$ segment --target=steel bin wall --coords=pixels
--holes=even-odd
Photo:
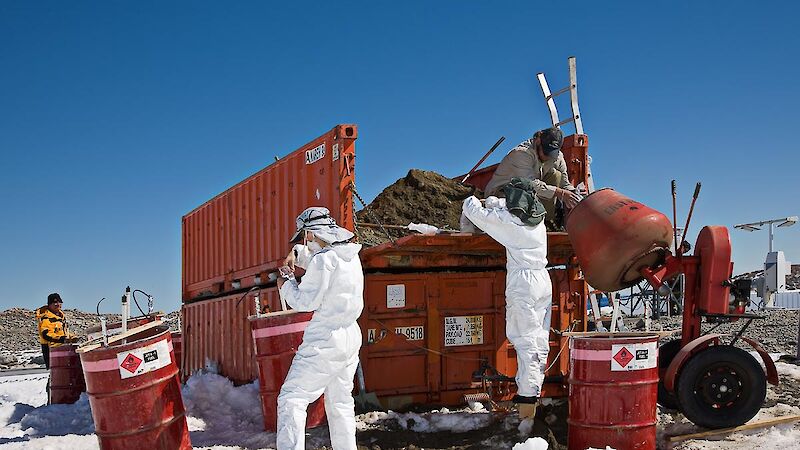
[[[75,345],[66,344],[50,348],[50,404],[68,404],[75,403],[86,389],[80,358],[76,352],[77,346]]]
[[[258,275],[265,281],[268,272],[276,269],[290,249],[288,239],[296,229],[294,218],[304,209],[313,205],[327,207],[340,225],[352,230],[354,225],[352,192],[349,186],[354,179],[355,141],[357,137],[356,125],[338,125],[331,130],[225,191],[184,216],[182,222],[182,297],[185,303],[201,297],[221,295],[235,290],[234,280],[242,288],[253,286]]]
[[[584,450],[588,448],[603,448],[609,446],[618,450],[656,450],[658,363],[658,336],[623,337],[622,332],[619,337],[573,337],[570,343],[571,351],[570,355],[568,441],[568,450]]]
[[[273,432],[277,430],[277,401],[280,390],[287,375],[295,354],[303,339],[303,333],[312,317],[312,313],[288,311],[271,313],[261,317],[251,317],[250,323],[259,372],[259,386],[265,430]],[[312,428],[325,422],[324,401],[321,397],[307,407],[307,427]]]
[[[167,326],[160,326],[132,336],[125,342],[102,347],[80,354],[96,431],[101,450],[162,450],[191,449],[190,440],[180,388],[180,383],[172,349],[170,333]]]
[[[398,408],[412,403],[456,405],[463,403],[463,395],[475,391],[474,373],[481,370],[484,361],[505,375],[513,377],[516,373],[516,353],[505,335],[505,270],[480,272],[433,272],[393,274],[367,274],[365,278],[365,308],[359,321],[364,338],[361,354],[367,389],[376,393],[388,408]],[[559,330],[568,328],[577,321],[582,323],[583,316],[579,306],[568,308],[566,299],[571,299],[567,270],[557,270],[553,275],[554,294],[552,327]],[[551,334],[548,377],[543,396],[562,396],[567,391],[562,387],[568,364],[568,351],[559,352],[566,344],[566,338]],[[507,383],[498,387],[496,399],[510,399],[514,388]],[[575,282],[575,288],[583,287],[583,283]],[[460,335],[453,334],[454,330],[462,331]]]

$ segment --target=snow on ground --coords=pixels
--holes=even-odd
[[[0,450],[29,450],[77,448],[90,450],[98,448],[88,400],[85,394],[73,405],[45,405],[45,374],[0,377]],[[264,432],[257,383],[236,387],[227,379],[213,373],[200,373],[191,377],[182,390],[192,442],[196,448],[210,450],[241,450],[272,449],[275,445],[275,433]],[[420,433],[438,433],[439,437],[485,428],[491,424],[493,416],[478,403],[457,410],[441,409],[428,412],[375,412],[357,416],[357,428],[361,432],[378,429]],[[675,447],[681,450],[698,450],[756,448],[760,450],[786,450],[800,447],[800,424],[789,424],[701,440],[691,440]],[[663,413],[659,415],[659,440],[666,434],[683,434],[693,432],[698,429],[679,414],[672,415]],[[779,403],[761,411],[754,421],[800,413],[800,407]],[[306,438],[310,448],[329,446],[328,429],[323,426],[309,431]],[[782,376],[800,380],[800,367],[779,361],[777,367]],[[488,436],[485,442],[493,448],[510,448],[514,443],[497,441],[498,436]],[[540,441],[531,439],[516,446],[520,449],[540,448]]]
[[[779,374],[787,376],[792,378],[796,380],[800,380],[800,366],[793,364],[786,363],[786,362],[779,361],[775,363]]]
[[[800,425],[796,423],[758,429],[711,437],[701,440],[689,440],[674,447],[680,450],[729,450],[749,448],[761,450],[786,450],[800,448]],[[659,428],[662,428],[664,433],[672,435],[687,434],[702,431],[681,416],[677,421],[673,416],[659,415]],[[800,414],[800,408],[783,404],[778,404],[772,407],[762,409],[750,422]]]
[[[94,433],[94,428],[88,403],[88,398],[84,395],[75,405],[58,405],[44,406],[46,399],[45,390],[47,379],[44,374],[5,377],[0,378],[0,446],[5,450],[44,450],[83,449],[90,450],[99,448]]]
[[[539,437],[535,437],[529,439],[522,443],[515,444],[512,450],[548,450],[548,443],[543,439]]]
[[[459,433],[487,427],[492,419],[490,413],[478,402],[478,406],[474,406],[454,411],[444,408],[421,414],[413,412],[403,413],[396,413],[391,411],[386,415],[385,420],[394,419],[404,429],[411,431],[422,433],[450,432]]]

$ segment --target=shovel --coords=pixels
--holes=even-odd
[[[355,410],[356,414],[362,414],[374,411],[385,411],[375,394],[366,392],[363,370],[360,360],[357,367],[357,375],[359,388],[359,392],[354,396],[355,404]]]

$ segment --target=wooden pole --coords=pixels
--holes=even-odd
[[[800,415],[792,415],[785,417],[761,420],[736,427],[712,430],[684,435],[668,436],[666,439],[668,443],[680,442],[688,440],[708,437],[718,435],[727,434],[735,432],[767,427],[776,425],[792,423],[800,420]]]
[[[160,320],[157,320],[135,328],[130,329],[123,333],[118,334],[108,339],[108,345],[127,338],[131,336],[150,329],[163,324],[164,322]],[[77,353],[84,353],[99,348],[103,344],[92,344],[90,343],[76,349]]]

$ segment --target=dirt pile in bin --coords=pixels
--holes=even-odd
[[[475,188],[443,176],[435,172],[416,169],[411,169],[408,174],[383,190],[367,207],[356,213],[357,222],[373,224],[377,221],[384,225],[407,226],[412,222],[429,224],[437,227],[458,230],[463,200],[475,192]],[[379,228],[367,226],[357,226],[358,235],[361,243],[367,246],[379,245],[390,240]],[[406,229],[386,229],[394,239],[413,233]]]

